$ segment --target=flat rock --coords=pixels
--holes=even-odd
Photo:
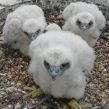
[[[16,3],[20,1],[18,0],[0,0],[0,4],[3,5],[11,5]]]
[[[0,0],[0,5],[3,6],[10,6],[21,3],[31,1],[29,0]]]
[[[109,0],[86,0],[87,2],[91,2],[95,3],[106,6],[109,6]]]
[[[6,18],[7,17],[8,13],[12,12],[13,10],[15,10],[17,7],[21,6],[22,4],[31,4],[31,0],[0,0],[0,7],[1,7],[0,9],[1,9],[0,11],[2,11],[4,9],[4,12],[0,12],[0,19]],[[5,9],[4,8],[5,8]]]

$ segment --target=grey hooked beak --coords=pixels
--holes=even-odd
[[[84,23],[82,24],[81,24],[80,28],[84,31],[85,31],[89,28],[88,24]]]
[[[30,35],[29,33],[29,38],[32,40],[36,39],[39,34],[40,33],[31,33]]]
[[[62,73],[62,71],[61,71],[59,66],[51,66],[49,70],[49,74],[50,74],[53,80],[57,77],[61,75]]]

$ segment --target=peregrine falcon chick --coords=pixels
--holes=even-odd
[[[86,40],[86,42],[88,42],[88,43],[90,46],[93,47],[97,41],[104,27],[105,27],[106,20],[103,14],[102,13],[96,5],[93,4],[89,4],[84,2],[75,2],[75,3],[72,3],[68,5],[66,8],[63,10],[62,16],[63,16],[64,19],[65,19],[65,23],[63,27],[63,30],[65,30],[65,31],[71,31],[74,32],[76,34],[80,35],[84,40]],[[85,13],[89,13],[90,15],[87,14],[86,16],[90,16],[88,18],[90,17],[90,18],[92,18],[91,16],[93,16],[93,19],[92,20],[94,19],[94,22],[91,23],[91,27],[93,27],[94,28],[94,31],[92,32],[89,29],[90,26],[89,25],[87,29],[85,29],[86,27],[83,28],[88,31],[84,31],[84,33],[80,34],[80,30],[78,29],[76,30],[76,32],[75,31],[74,25],[76,25],[76,26],[79,25],[78,28],[81,28],[81,30],[84,30],[82,29],[83,27],[82,28],[80,27],[80,24],[77,24],[81,22],[83,22],[83,23],[87,22],[88,19],[86,19],[86,21],[84,21],[81,18],[83,16],[84,13],[84,16],[85,16]],[[77,17],[77,21],[79,19],[80,22],[74,24],[72,24],[73,21],[75,19],[76,20]],[[93,27],[94,25],[96,25],[96,27]],[[77,30],[79,30],[78,32]],[[91,37],[89,38],[89,36]],[[85,37],[84,39],[83,37]],[[85,18],[84,19],[85,20]],[[94,23],[92,24],[92,23]],[[88,34],[86,35],[86,34]],[[91,42],[90,41],[91,40]],[[80,17],[80,18],[79,17]],[[81,20],[80,20],[81,19]],[[74,31],[73,30],[74,30]],[[87,37],[88,37],[88,38]]]
[[[32,75],[35,83],[40,86],[40,87],[45,94],[50,94],[57,98],[74,98],[77,100],[83,97],[84,95],[85,88],[86,84],[86,74],[91,72],[91,70],[92,70],[95,58],[95,55],[93,50],[81,37],[70,32],[62,31],[49,31],[43,34],[42,34],[30,44],[29,51],[29,53],[31,57],[31,61],[28,71],[33,74]]]
[[[71,17],[68,19],[63,27],[63,30],[74,32],[74,33],[80,35],[91,47],[95,47],[94,46],[96,43],[101,33],[97,28],[97,23],[96,25],[95,17],[91,14],[87,12],[82,12],[82,13],[75,15],[77,16]]]
[[[44,13],[42,9],[36,5],[23,5],[19,7],[9,14],[7,17],[3,30],[4,43],[9,45],[14,49],[19,49],[22,54],[27,55],[28,55],[28,47],[31,41],[36,38],[39,34],[43,33],[44,30],[47,24],[45,20]]]

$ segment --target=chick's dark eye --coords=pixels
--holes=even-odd
[[[28,33],[24,31],[25,34],[28,35]]]
[[[46,31],[48,30],[44,30],[44,33],[48,32]]]
[[[70,63],[63,63],[65,64],[61,64],[61,68],[66,68],[70,66]]]
[[[77,24],[80,25],[82,23],[78,20],[77,19]]]
[[[38,33],[40,32],[40,29],[39,29],[35,32]]]
[[[44,63],[44,64],[46,68],[49,68],[50,67],[49,62],[48,64],[45,60]]]
[[[89,21],[89,25],[92,25],[93,24],[92,20],[90,23]]]
[[[63,64],[60,66],[64,68],[66,65],[67,64]]]
[[[16,44],[18,42],[16,41],[12,42]]]

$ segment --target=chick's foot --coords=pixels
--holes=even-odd
[[[24,87],[24,90],[28,90],[33,91],[23,96],[23,99],[25,99],[31,96],[33,97],[31,98],[34,98],[44,93],[42,91],[40,88],[30,87]]]
[[[72,109],[79,109],[88,108],[92,107],[92,104],[87,104],[81,105],[76,102],[78,101],[72,100],[68,103],[69,105]]]

